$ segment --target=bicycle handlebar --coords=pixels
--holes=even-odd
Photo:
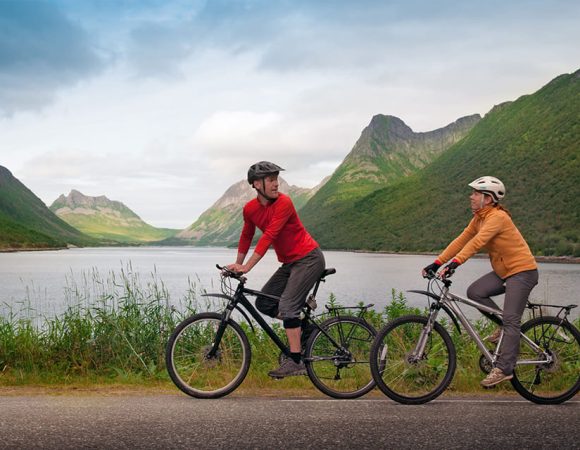
[[[437,280],[442,282],[446,287],[450,287],[452,283],[453,282],[449,279],[453,273],[453,272],[449,273],[448,275],[444,274],[437,273],[431,270],[429,270],[424,276],[423,274],[423,278],[430,280],[436,279]]]
[[[237,279],[241,281],[246,281],[246,279],[243,275],[243,272],[236,272],[231,270],[224,266],[220,266],[219,264],[216,264],[217,270],[218,268],[221,272],[223,276]]]

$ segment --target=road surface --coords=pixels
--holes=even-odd
[[[275,449],[298,448],[327,449],[424,448],[458,449],[525,448],[567,449],[580,448],[580,399],[558,406],[538,406],[517,397],[502,398],[485,396],[458,399],[444,397],[426,405],[416,406],[399,405],[382,397],[345,401],[319,398],[272,398],[232,396],[217,400],[198,400],[179,394],[149,394],[119,395],[20,395],[0,396],[0,448],[118,449],[133,448],[198,448],[202,449],[231,448]]]

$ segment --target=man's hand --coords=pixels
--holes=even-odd
[[[227,266],[225,267],[229,270],[233,272],[246,274],[250,270],[246,265],[242,264],[235,263]]]

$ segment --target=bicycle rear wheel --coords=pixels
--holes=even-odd
[[[216,353],[213,357],[209,355],[215,341],[217,332],[222,321],[221,313],[202,313],[190,317],[179,324],[169,339],[166,350],[166,364],[168,372],[172,380],[178,388],[188,395],[199,398],[219,398],[232,392],[241,384],[248,372],[251,358],[250,346],[246,335],[237,323],[231,320],[228,322]]]
[[[370,373],[370,349],[376,330],[366,320],[353,316],[335,317],[325,320],[319,327],[325,331],[315,330],[307,342],[305,352],[305,361],[308,375],[314,385],[322,392],[334,398],[345,399],[357,398],[367,393],[374,388],[375,384]]]
[[[527,364],[517,364],[511,382],[515,390],[526,399],[539,404],[558,404],[570,399],[580,390],[580,333],[574,326],[555,317],[540,317],[529,321],[522,325],[521,332],[536,344],[551,359],[551,363]],[[520,351],[518,360],[533,360],[544,359],[544,355],[538,354],[523,338],[520,342]]]
[[[456,364],[456,351],[448,332],[439,323],[435,323],[432,331],[426,338],[425,348],[421,356],[413,354],[425,327],[428,321],[427,317],[419,316],[403,316],[392,321],[379,331],[373,343],[371,353],[371,369],[373,377],[383,393],[393,400],[405,404],[420,404],[428,402],[439,396],[449,385],[454,375]]]

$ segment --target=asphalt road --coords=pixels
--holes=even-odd
[[[198,400],[182,395],[64,395],[0,396],[0,448],[86,449],[164,448],[251,448],[258,449],[299,448],[334,449],[417,448],[461,449],[524,448],[569,449],[580,448],[580,399],[558,406],[539,406],[515,397],[509,399],[482,397],[467,399],[444,398],[422,406],[404,406],[380,397],[347,401],[315,398],[307,399],[244,397],[232,396],[218,400]]]

